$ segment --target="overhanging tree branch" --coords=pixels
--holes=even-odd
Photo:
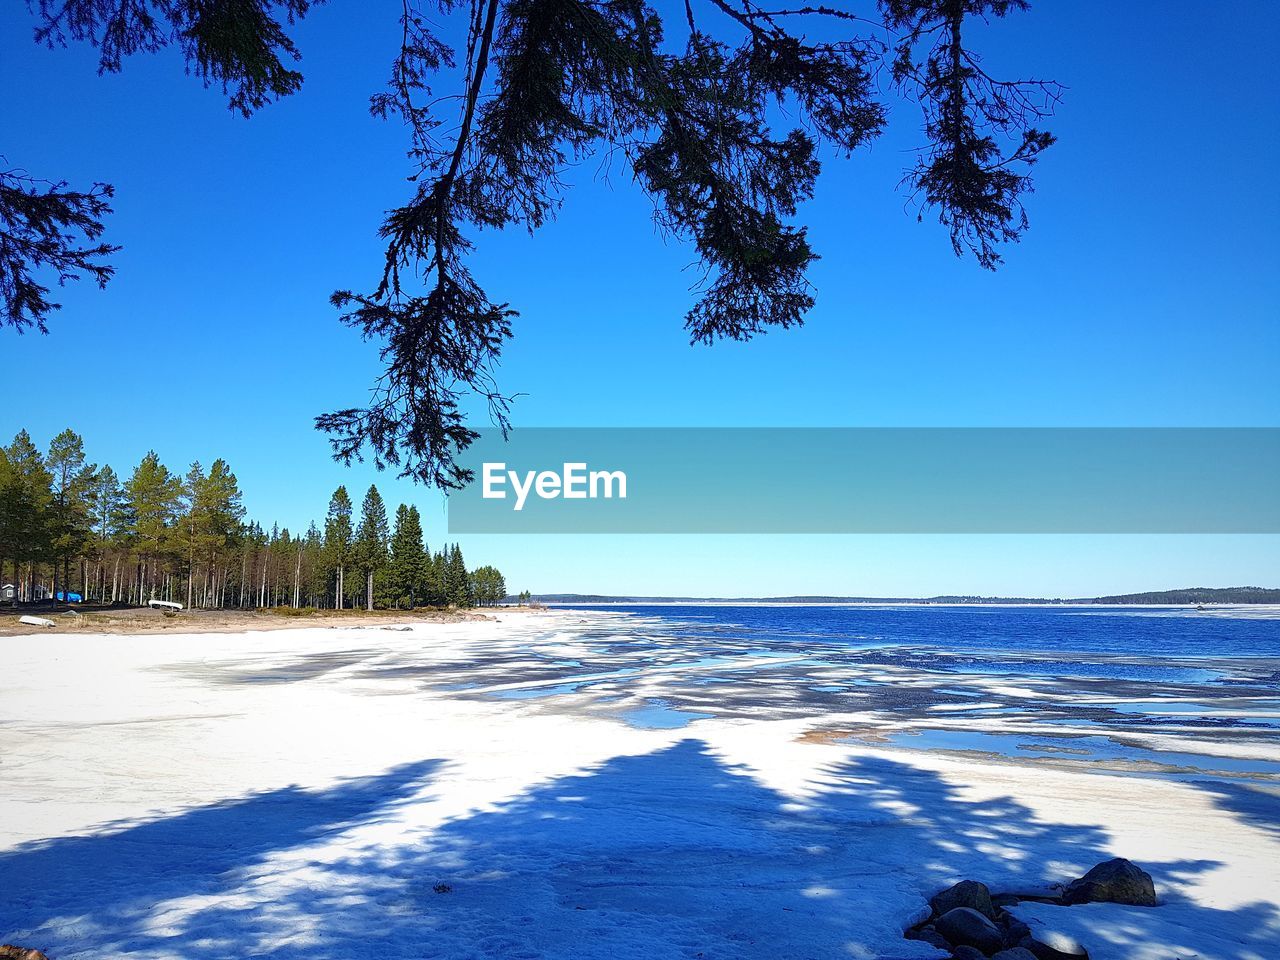
[[[69,189],[67,183],[36,180],[19,170],[0,170],[0,305],[0,326],[11,326],[21,333],[32,326],[45,334],[47,317],[62,306],[49,298],[50,288],[36,276],[52,275],[59,287],[86,275],[103,288],[114,273],[114,268],[105,261],[120,248],[98,241],[104,231],[103,219],[111,212],[109,202],[114,192],[109,184],[95,184],[87,191]]]
[[[957,255],[971,252],[983,268],[996,268],[1004,245],[1018,241],[1029,224],[1023,200],[1033,190],[1029,172],[1054,137],[1036,126],[1058,105],[1062,87],[1048,80],[995,80],[965,43],[965,18],[996,19],[1028,8],[1028,0],[863,0],[862,5],[800,4],[769,10],[757,0],[684,0],[675,37],[665,36],[663,15],[643,0],[401,0],[400,43],[387,88],[370,99],[372,113],[406,123],[413,197],[386,215],[379,233],[387,245],[380,275],[369,294],[340,290],[330,298],[345,322],[379,345],[385,369],[365,403],[316,418],[341,461],[365,455],[421,481],[450,489],[470,479],[455,459],[475,438],[467,412],[478,407],[505,431],[511,397],[498,390],[495,372],[515,311],[490,297],[468,269],[474,234],[485,227],[537,229],[557,215],[569,167],[590,156],[626,156],[637,184],[651,198],[658,226],[693,245],[701,268],[685,323],[694,343],[743,338],[800,324],[815,300],[806,273],[816,254],[797,215],[812,194],[823,151],[839,157],[870,143],[886,124],[887,107],[876,77],[888,69],[896,91],[920,105],[925,143],[902,182],[921,209],[938,217]],[[247,114],[301,85],[287,26],[312,8],[306,0],[28,0],[40,19],[36,40],[50,45],[83,39],[100,47],[102,70],[116,70],[129,54],[177,45],[202,81],[222,85],[232,109]],[[63,259],[32,260],[21,231],[8,230],[0,283],[11,323],[42,326],[49,306],[30,270],[49,265],[63,282],[84,273],[103,283],[112,273],[102,259],[115,248],[96,244],[109,187],[68,194],[53,248]],[[425,6],[466,21],[462,60],[428,27]],[[428,80],[457,71],[455,94],[432,97]],[[797,29],[806,23],[821,28],[816,42]]]

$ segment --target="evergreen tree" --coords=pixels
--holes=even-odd
[[[206,474],[199,462],[192,463],[183,488],[183,514],[175,529],[175,542],[187,560],[187,605],[191,606],[195,597],[198,563],[202,568],[202,583],[199,598],[199,606],[224,606],[229,569],[226,565],[232,546],[241,536],[244,512],[241,493],[236,479],[225,460],[217,459]]]
[[[475,603],[482,606],[500,603],[507,597],[505,581],[501,573],[493,566],[486,565],[478,568],[470,574],[471,594]]]
[[[7,450],[0,446],[0,585],[4,582],[5,563],[20,547],[20,532],[17,528],[20,515],[15,495],[17,487],[15,472],[9,461]],[[14,579],[15,585],[17,580],[16,574]]]
[[[323,534],[313,521],[308,528],[302,552],[303,560],[303,567],[299,575],[307,594],[309,606],[320,607],[325,606],[328,589],[328,576]]]
[[[203,537],[200,529],[201,515],[199,500],[205,477],[204,468],[198,460],[191,464],[186,476],[182,493],[182,515],[177,525],[174,535],[174,545],[186,557],[188,572],[187,581],[186,604],[188,608],[193,607],[193,593],[195,581],[195,570],[196,556],[203,553]]]
[[[381,576],[387,564],[390,538],[384,501],[375,486],[371,485],[362,502],[361,515],[354,548],[355,561],[365,576],[366,588],[366,610],[374,610],[374,592],[375,576]]]
[[[118,477],[113,469],[108,465],[102,467],[94,476],[94,481],[89,498],[89,511],[92,530],[95,541],[100,548],[110,544],[122,528],[124,517],[125,496]]]
[[[118,476],[110,466],[104,466],[97,472],[89,498],[89,520],[92,532],[91,545],[95,568],[96,595],[100,601],[106,598],[105,570],[103,564],[109,550],[120,546],[125,526],[125,497]],[[119,579],[119,556],[117,555],[112,578],[111,601],[116,601]]]
[[[4,553],[12,563],[15,597],[35,600],[35,563],[48,557],[50,547],[50,506],[52,499],[52,479],[45,467],[43,458],[25,430],[21,430],[5,450],[4,488],[0,490],[0,539]],[[23,579],[22,566],[29,563],[27,579]]]
[[[292,536],[288,528],[280,528],[279,535],[273,547],[273,572],[271,606],[284,605],[291,589],[295,555],[300,545]]]
[[[128,540],[137,552],[138,569],[136,601],[140,603],[153,598],[162,568],[171,555],[173,547],[173,527],[180,508],[181,482],[161,463],[155,451],[148,451],[125,484]]]
[[[335,571],[335,608],[341,610],[344,606],[345,570],[351,559],[353,535],[351,522],[352,508],[351,500],[344,486],[339,486],[331,498],[326,519],[324,543],[329,569]]]
[[[447,576],[448,566],[447,546],[441,550],[431,554],[429,562],[426,564],[423,585],[432,605],[437,606],[446,606],[450,602]]]
[[[460,547],[455,543],[448,553],[444,573],[447,603],[460,607],[472,606],[470,592],[470,582]]]
[[[55,436],[51,442],[45,465],[51,477],[50,525],[49,532],[54,585],[53,592],[55,599],[61,593],[65,599],[70,597],[70,560],[80,555],[91,536],[89,517],[89,498],[97,467],[86,462],[82,438],[68,428]],[[61,568],[61,578],[59,582],[59,564]]]
[[[241,563],[242,571],[240,589],[242,597],[241,606],[257,607],[262,605],[262,578],[267,565],[268,536],[258,521],[251,521],[245,528],[242,540],[242,550]]]
[[[425,602],[428,598],[422,587],[428,561],[424,546],[419,512],[416,507],[402,504],[397,508],[390,548],[389,596],[396,607],[405,604],[411,609],[419,602]]]
[[[237,479],[225,460],[218,459],[213,462],[205,482],[201,504],[205,515],[205,527],[214,557],[219,557],[229,550],[241,532],[245,512]]]

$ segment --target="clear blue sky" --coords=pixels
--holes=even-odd
[[[475,269],[492,294],[521,310],[500,376],[505,389],[522,392],[514,417],[522,425],[1280,425],[1280,134],[1280,4],[1259,0],[1212,8],[1185,0],[1154,6],[1090,2],[1040,4],[985,31],[982,47],[993,74],[1053,76],[1069,87],[1029,205],[1033,228],[996,275],[953,257],[940,227],[918,223],[894,188],[920,133],[910,104],[896,104],[891,132],[850,162],[831,159],[804,216],[821,259],[812,273],[819,304],[803,329],[710,348],[687,346],[681,319],[690,302],[690,249],[656,235],[646,203],[619,168],[607,184],[592,164],[577,170],[561,220],[532,238],[516,232],[481,235]],[[121,75],[98,77],[90,48],[37,49],[23,4],[0,7],[0,84],[7,93],[1,151],[10,164],[80,183],[101,178],[118,188],[109,239],[125,246],[110,288],[67,287],[49,337],[0,333],[0,435],[26,426],[41,445],[66,425],[84,434],[91,457],[124,473],[152,446],[172,469],[224,456],[239,476],[251,516],[296,528],[321,515],[338,482],[359,494],[375,479],[389,501],[420,504],[432,543],[444,536],[443,498],[384,474],[334,465],[310,420],[316,413],[361,402],[377,368],[376,350],[338,323],[326,297],[335,287],[370,287],[382,253],[375,235],[381,212],[407,195],[402,130],[367,116],[367,97],[383,83],[397,38],[397,3],[377,2],[320,6],[296,32],[307,80],[301,93],[246,121],[229,113],[220,94],[185,76],[175,53],[133,58]],[[1070,595],[1199,584],[1280,583],[1280,537],[482,537],[462,539],[469,561],[498,563],[513,589],[693,594],[961,592]]]

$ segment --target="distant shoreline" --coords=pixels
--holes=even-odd
[[[676,610],[684,608],[828,609],[869,610],[890,608],[895,609],[936,609],[941,610],[976,609],[1051,609],[1081,611],[1110,611],[1139,613],[1143,611],[1181,611],[1208,616],[1230,616],[1243,619],[1280,619],[1280,603],[1226,604],[1143,604],[1121,603],[989,602],[982,603],[902,601],[793,602],[781,601],[691,600],[645,601],[637,600],[615,601],[537,601],[550,610],[569,610],[585,608],[623,612],[638,607]]]
[[[610,595],[590,593],[544,593],[533,595],[532,600],[549,604],[736,604],[815,605],[1010,606],[1119,606],[1280,605],[1280,589],[1255,586],[1210,587],[1198,586],[1159,591],[1078,597],[1050,597],[955,594],[937,594],[930,596],[885,596],[800,594],[761,596],[717,597],[678,595]]]
[[[1202,606],[1207,610],[1220,610],[1242,607],[1251,609],[1280,611],[1280,602],[1232,603],[1117,603],[1074,601],[983,601],[979,602],[902,600],[846,600],[816,601],[695,599],[663,600],[627,599],[605,600],[551,600],[535,598],[536,602],[550,608],[562,608],[586,606],[702,606],[735,607],[749,606],[762,607],[857,607],[1036,608],[1174,609]]]

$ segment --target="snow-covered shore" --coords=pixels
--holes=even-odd
[[[901,938],[939,888],[968,877],[1002,890],[1041,891],[1113,855],[1132,858],[1153,874],[1164,905],[1151,909],[1099,905],[1027,908],[1028,918],[1072,929],[1096,960],[1270,960],[1280,947],[1280,758],[1273,738],[1248,729],[1126,728],[1113,753],[1100,753],[1096,714],[1124,701],[1123,690],[989,674],[968,676],[798,644],[776,651],[731,641],[693,643],[616,613],[503,613],[501,621],[190,636],[41,635],[0,641],[0,938],[66,958],[608,957],[612,960],[942,957],[933,947]],[[1085,719],[1053,713],[1054,701],[1091,699]],[[1236,696],[1214,706],[1227,718],[1261,708]],[[1000,750],[1001,736],[1039,742],[1037,751]]]

